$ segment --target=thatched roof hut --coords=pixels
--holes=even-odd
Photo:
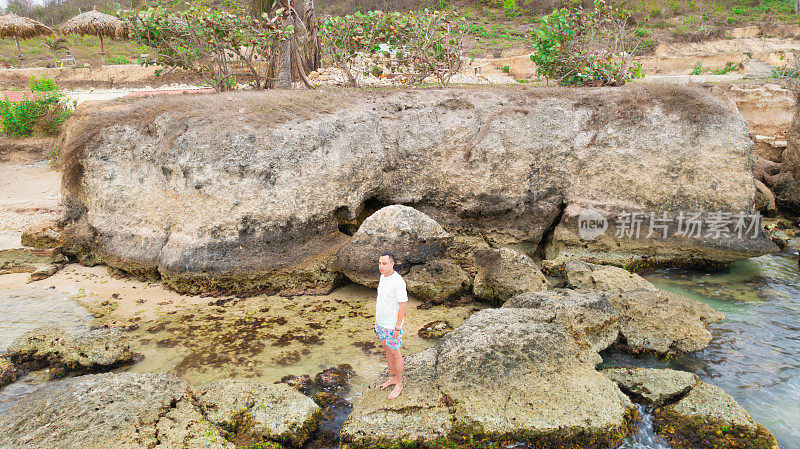
[[[18,49],[21,55],[21,50],[19,44],[19,38],[26,39],[46,35],[55,34],[53,30],[42,23],[32,19],[25,17],[18,16],[12,13],[8,14],[0,15],[0,38],[4,38],[13,37],[16,41]]]
[[[111,38],[120,37],[124,34],[119,31],[123,26],[123,21],[114,16],[96,11],[96,5],[94,10],[83,13],[70,19],[61,26],[60,30],[62,34],[78,34],[82,35],[89,34],[99,36],[101,45],[101,54],[104,53],[103,35]]]

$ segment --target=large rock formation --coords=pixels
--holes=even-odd
[[[31,370],[49,367],[51,378],[58,378],[70,373],[100,372],[133,362],[136,355],[130,349],[129,341],[120,330],[99,329],[72,334],[57,326],[46,326],[33,329],[16,338],[7,348],[7,356],[18,367]]]
[[[224,379],[201,387],[196,390],[196,397],[201,409],[208,420],[215,424],[223,426],[232,426],[245,421],[253,433],[261,438],[287,443],[293,447],[299,447],[309,438],[309,434],[316,429],[322,414],[320,408],[312,399],[283,383],[263,385],[255,381],[245,380]]]
[[[477,271],[474,281],[473,290],[476,297],[497,304],[501,304],[506,300],[516,294],[528,291],[541,291],[547,288],[547,281],[539,268],[529,256],[510,248],[504,247],[497,249],[485,249],[475,251],[475,256]]]
[[[577,221],[582,207],[594,207],[607,218],[628,212],[709,211],[736,213],[754,208],[755,188],[752,176],[752,149],[742,117],[705,93],[674,87],[628,87],[585,90],[549,89],[459,89],[370,93],[357,91],[244,93],[128,100],[105,105],[82,105],[69,121],[61,151],[66,212],[62,237],[66,252],[87,264],[101,263],[146,277],[160,277],[172,288],[189,293],[329,289],[342,279],[333,263],[337,251],[350,237],[346,233],[365,211],[392,204],[408,205],[428,215],[452,235],[457,230],[479,235],[493,247],[517,244],[534,248],[554,225],[556,229],[545,250],[550,260],[574,255],[591,261],[636,266],[651,263],[677,265],[707,261],[724,263],[776,250],[774,245],[756,231],[755,238],[715,235],[695,237],[630,237],[609,232],[595,240],[581,241]]]
[[[374,288],[377,287],[380,274],[377,268],[379,256],[385,252],[391,252],[395,257],[395,269],[402,273],[407,272],[410,267],[424,263],[442,256],[447,246],[452,243],[453,237],[448,233],[435,221],[423,213],[411,207],[400,205],[393,205],[382,208],[366,218],[352,238],[340,248],[337,254],[336,268],[342,271],[351,281]]]
[[[558,323],[568,329],[579,344],[596,351],[605,349],[615,342],[622,349],[635,353],[649,353],[661,356],[675,356],[698,350],[707,346],[712,337],[706,326],[711,323],[725,319],[722,314],[709,306],[690,298],[659,290],[638,289],[614,294],[591,290],[554,289],[542,292],[526,292],[510,298],[502,307],[516,309],[533,309],[541,313],[548,321]]]
[[[559,323],[572,333],[579,345],[590,347],[593,351],[601,351],[612,345],[617,339],[619,334],[618,315],[604,293],[596,291],[579,291],[567,289],[554,289],[549,291],[522,293],[511,298],[503,304],[503,308],[522,308],[539,310],[546,314],[552,314],[550,321]]]
[[[702,349],[708,345],[713,337],[705,326],[724,319],[724,315],[706,304],[680,295],[664,291],[653,291],[642,289],[610,295],[609,300],[620,317],[619,324],[621,342],[626,349],[635,352],[653,353],[664,356],[676,356]]]
[[[588,354],[563,325],[551,322],[552,316],[539,310],[503,308],[478,311],[429,349],[405,358],[403,394],[388,402],[385,392],[373,386],[365,390],[342,427],[342,440],[351,447],[373,447],[382,443],[387,446],[400,441],[418,441],[422,447],[446,447],[448,441],[469,445],[470,441],[486,438],[495,441],[527,441],[539,446],[571,446],[613,447],[626,433],[633,406],[614,383],[593,368],[600,360],[596,353]]]
[[[308,431],[316,428],[320,413],[319,407],[310,399],[286,385],[263,385],[251,382],[223,381],[193,389],[184,381],[172,375],[160,373],[106,373],[76,377],[48,383],[15,404],[0,417],[0,432],[3,436],[0,446],[4,449],[31,448],[97,449],[114,448],[147,449],[159,448],[232,449],[238,445],[266,447],[283,447],[274,443],[275,439],[292,447],[299,447],[308,436]]]

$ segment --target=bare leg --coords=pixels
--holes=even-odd
[[[394,350],[390,348],[394,361],[396,376],[396,381],[395,386],[388,396],[389,399],[394,399],[398,397],[403,389],[402,379],[403,371],[403,359],[400,349]]]
[[[394,357],[390,353],[391,350],[385,342],[381,342],[383,347],[389,369],[389,379],[379,386],[381,390],[382,390],[396,383],[395,378],[396,374]]]

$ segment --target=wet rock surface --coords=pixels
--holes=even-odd
[[[449,260],[434,260],[423,264],[413,266],[404,278],[408,292],[421,300],[439,304],[458,297],[468,292],[472,285],[472,279],[460,266]]]
[[[317,428],[321,414],[319,406],[311,399],[287,385],[282,383],[264,385],[254,381],[244,380],[224,379],[196,388],[195,393],[199,408],[208,421],[222,427],[238,427],[238,433],[251,433],[262,439],[281,442],[294,447],[301,446]]]
[[[381,442],[387,444],[402,440],[417,440],[427,447],[438,447],[448,441],[478,444],[480,438],[566,445],[590,442],[599,446],[613,446],[627,431],[627,424],[633,406],[616,385],[594,369],[595,359],[588,357],[565,328],[559,324],[547,322],[550,316],[537,310],[503,308],[477,312],[427,350],[406,357],[404,372],[404,391],[396,400],[386,401],[386,393],[373,386],[364,391],[342,429],[342,440],[354,447],[364,447]]]
[[[602,371],[607,377],[618,384],[622,390],[637,402],[650,406],[661,406],[668,402],[673,402],[689,392],[699,381],[697,375],[688,372],[666,369],[632,368],[624,367],[622,368],[609,368]]]
[[[683,448],[747,447],[769,449],[778,447],[774,437],[761,425],[754,422],[746,410],[721,388],[704,382],[699,382],[682,398],[673,404],[654,409],[654,427],[658,433],[676,447]]]
[[[5,356],[0,356],[0,388],[1,388],[15,381],[18,377],[18,370]]]
[[[616,341],[619,333],[618,320],[618,315],[603,292],[565,289],[554,289],[546,291],[522,293],[511,298],[504,304],[502,308],[521,308],[538,310],[553,317],[548,320],[563,325],[575,337],[577,342],[584,348],[590,348],[595,351],[600,351],[609,347]]]
[[[725,319],[724,315],[704,303],[679,295],[664,291],[634,290],[608,295],[609,300],[619,316],[620,343],[623,348],[632,352],[652,353],[662,356],[675,356],[705,348],[713,338],[706,325]]]
[[[442,337],[453,330],[453,328],[448,321],[441,320],[437,320],[425,324],[417,333],[423,338],[430,339],[436,339]]]
[[[568,285],[574,288],[600,290],[598,291],[617,292],[631,290],[644,289],[656,291],[657,288],[640,276],[625,269],[613,266],[587,263],[577,260],[569,260],[563,264],[564,273]]]
[[[45,326],[30,330],[14,340],[7,349],[7,356],[18,367],[28,370],[49,368],[51,378],[62,377],[70,373],[81,373],[107,371],[119,366],[135,362],[136,355],[131,350],[127,337],[119,329],[99,329],[72,334],[57,326]]]
[[[499,305],[512,296],[519,293],[530,291],[538,291],[547,289],[547,281],[539,268],[529,256],[510,248],[503,247],[498,249],[487,249],[475,251],[475,256],[477,272],[474,282],[473,291],[477,298]]]
[[[315,402],[283,383],[266,384],[245,380],[224,380],[192,388],[184,381],[170,374],[149,373],[109,373],[80,376],[48,383],[19,401],[0,417],[0,431],[5,436],[0,446],[7,448],[55,447],[76,449],[121,447],[130,448],[159,448],[172,449],[179,447],[217,449],[256,445],[264,447],[300,447],[317,427],[322,414]]]

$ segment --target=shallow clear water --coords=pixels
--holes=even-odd
[[[27,331],[41,325],[56,324],[72,330],[88,327],[91,317],[88,311],[72,299],[70,295],[63,291],[38,284],[24,284],[24,280],[28,277],[28,273],[3,275],[4,282],[0,285],[0,354],[5,353],[8,346],[15,338]],[[32,391],[47,380],[46,371],[40,371],[26,376],[12,384],[0,389],[0,415],[23,396]],[[16,280],[20,282],[6,282]]]
[[[606,363],[677,369],[694,372],[704,381],[719,386],[734,397],[755,419],[773,433],[782,449],[800,449],[800,278],[797,250],[788,251],[737,262],[722,272],[710,273],[675,269],[653,272],[645,277],[660,288],[691,297],[708,304],[725,314],[726,320],[709,326],[714,338],[708,347],[695,353],[667,361],[650,358],[635,358],[620,354],[603,354]],[[664,446],[639,441],[638,445],[629,441],[624,448],[659,448]],[[652,431],[644,432],[648,439]]]

